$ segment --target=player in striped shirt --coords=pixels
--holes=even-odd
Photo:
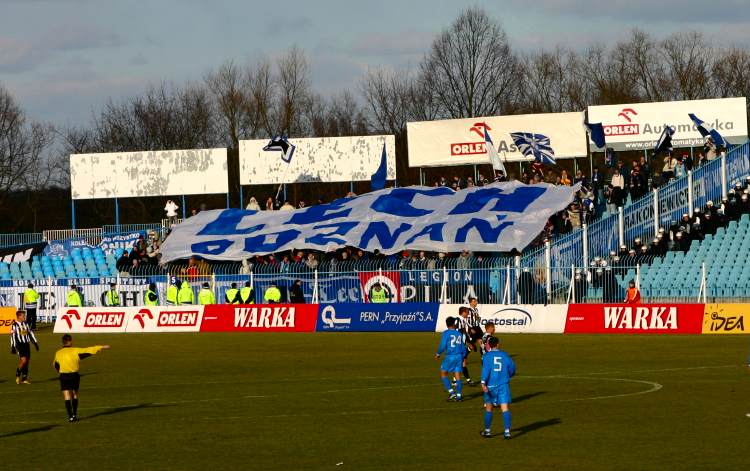
[[[471,385],[475,384],[472,380],[468,368],[468,356],[471,351],[477,351],[477,347],[476,343],[482,338],[482,331],[480,325],[480,318],[476,312],[472,312],[471,308],[463,307],[459,307],[458,327],[463,336],[467,346],[467,351],[466,358],[464,358],[462,372],[467,381],[467,384]],[[470,298],[470,301],[475,298]]]
[[[26,315],[24,311],[18,311],[16,315],[16,320],[12,323],[10,334],[11,350],[11,354],[18,354],[20,359],[18,367],[16,371],[16,384],[30,384],[28,377],[29,365],[31,353],[30,344],[33,343],[37,351],[39,351],[38,341],[30,327],[26,322]]]

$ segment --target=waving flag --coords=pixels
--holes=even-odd
[[[602,123],[592,123],[584,122],[592,141],[599,148],[605,148],[606,144],[605,135]]]
[[[550,138],[545,135],[525,132],[515,132],[510,134],[514,142],[521,152],[527,157],[532,157],[537,161],[544,164],[555,165],[554,152],[551,146]]]
[[[507,176],[507,172],[502,161],[501,160],[488,132],[487,127],[484,127],[484,135],[486,151],[490,161],[495,171],[502,171],[503,175]]]
[[[294,145],[289,142],[287,136],[280,135],[282,136],[274,136],[269,142],[263,149],[265,151],[281,151],[281,159],[288,164],[291,160],[293,155],[296,148]]]
[[[726,147],[726,142],[722,136],[709,124],[701,120],[694,114],[690,112],[689,116],[696,126],[699,133],[704,137],[708,136],[710,135],[713,139],[714,143],[717,146]]]
[[[381,160],[378,168],[371,178],[371,190],[373,191],[383,189],[385,185],[387,177],[387,156],[386,145],[384,141],[381,157]]]
[[[672,145],[672,137],[675,131],[673,127],[665,124],[664,129],[660,137],[654,150],[654,156],[655,156],[663,152],[669,151],[671,152],[673,150]]]

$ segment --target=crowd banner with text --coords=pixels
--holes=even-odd
[[[36,255],[42,254],[47,246],[47,242],[43,242],[39,243],[34,243],[0,248],[0,262],[5,263],[17,263],[29,261]]]
[[[317,332],[340,331],[373,332],[434,332],[439,310],[439,305],[435,303],[354,303],[350,304],[338,304],[320,305]]]
[[[254,211],[235,209],[202,211],[176,227],[161,247],[162,263],[197,255],[207,259],[232,261],[293,249],[312,249],[326,252],[348,246],[389,254],[397,253],[405,249],[453,252],[464,250],[483,251],[499,251],[522,250],[538,235],[551,215],[566,207],[580,188],[580,183],[571,187],[546,184],[528,185],[516,181],[471,188],[456,192],[449,188],[413,187],[385,189],[350,198],[344,198],[328,203],[290,211]]]
[[[497,333],[563,333],[565,326],[567,310],[567,305],[522,305],[480,304],[478,307],[482,328],[489,322],[495,323]],[[446,330],[446,318],[451,317],[458,317],[459,308],[468,305],[464,304],[444,304],[440,306],[436,327],[437,333]]]
[[[565,326],[565,333],[611,333],[634,334],[699,334],[703,331],[704,304],[570,304],[568,308],[567,320]]]
[[[224,304],[205,306],[200,332],[314,332],[318,315],[318,304],[275,304],[229,305]]]
[[[732,98],[612,105],[592,106],[588,108],[588,122],[602,122],[605,134],[607,146],[619,151],[653,149],[665,125],[674,126],[675,132],[672,141],[673,147],[701,147],[706,139],[700,133],[688,114],[695,113],[717,130],[724,138],[733,144],[742,144],[748,140],[746,97]],[[589,146],[592,151],[600,150],[590,141]]]
[[[587,153],[586,144],[587,140],[583,122],[584,118],[581,112],[514,115],[417,122],[407,122],[408,158],[410,167],[430,167],[475,164],[489,164],[486,147],[485,130],[492,136],[492,141],[501,160],[508,162],[533,160],[522,153],[514,142],[511,133],[527,132],[542,135],[549,138],[550,146],[554,151],[555,158],[566,158],[585,157]]]
[[[750,304],[706,304],[703,321],[703,334],[745,334],[750,333]]]
[[[11,327],[16,317],[17,308],[12,307],[0,307],[0,334],[5,334],[10,333]]]

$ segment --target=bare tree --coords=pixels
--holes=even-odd
[[[239,140],[248,136],[248,113],[252,108],[252,96],[250,92],[248,73],[232,61],[227,61],[215,72],[210,73],[205,80],[208,88],[216,104],[218,125],[223,135],[226,136],[228,145],[232,148],[237,148]]]
[[[571,111],[575,105],[571,97],[571,92],[579,87],[577,83],[572,83],[574,76],[572,72],[573,62],[569,53],[561,48],[551,51],[543,51],[528,56],[522,61],[521,66],[523,86],[519,92],[520,108],[523,112],[537,113],[544,112],[558,112]]]
[[[717,90],[718,96],[725,97],[750,96],[750,51],[734,47],[719,52],[714,68],[714,72],[712,75],[712,89]]]
[[[484,10],[477,8],[471,8],[464,11],[453,24],[436,38],[421,67],[423,78],[435,96],[445,117],[456,118],[498,114],[507,109],[515,98],[514,84],[517,78],[517,60],[512,52],[506,35],[500,24],[490,18]]]
[[[308,131],[303,124],[302,110],[306,107],[311,94],[310,87],[310,65],[303,51],[297,47],[292,47],[277,63],[278,75],[276,79],[276,85],[277,97],[275,101],[275,132],[280,133],[285,133],[289,135],[304,135]]]
[[[673,34],[661,43],[661,53],[664,58],[667,75],[665,86],[670,88],[666,91],[668,99],[681,100],[689,100],[705,98],[710,96],[711,75],[713,66],[713,52],[701,33],[695,31],[691,32]]]

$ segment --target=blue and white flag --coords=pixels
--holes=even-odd
[[[674,135],[675,129],[670,126],[665,124],[663,131],[658,140],[653,155],[655,156],[663,152],[672,151],[672,136]]]
[[[604,130],[603,126],[601,122],[597,123],[592,123],[584,122],[585,127],[586,127],[589,134],[593,143],[599,148],[606,148],[606,142]]]
[[[711,135],[715,145],[721,147],[726,147],[726,142],[719,132],[713,127],[709,124],[701,120],[693,113],[689,113],[690,119],[694,122],[699,133],[704,137]]]
[[[274,136],[269,142],[263,149],[265,151],[280,151],[282,160],[287,163],[291,162],[296,146],[290,143],[287,136],[279,135],[281,136]]]
[[[510,134],[514,142],[520,151],[527,157],[531,157],[535,160],[543,164],[555,165],[554,152],[551,146],[550,138],[544,135],[526,132],[514,132]]]
[[[386,183],[387,177],[387,156],[386,145],[384,141],[381,156],[381,160],[378,168],[371,178],[371,190],[374,191],[379,190],[384,188]]]
[[[503,163],[500,158],[491,138],[488,131],[487,127],[485,125],[484,130],[484,135],[486,151],[490,161],[495,171],[502,171],[504,176],[508,175]]]
[[[446,187],[412,187],[383,189],[352,198],[344,198],[325,204],[289,211],[264,211],[258,212],[235,209],[203,211],[179,224],[166,240],[161,251],[165,262],[187,258],[194,255],[216,260],[243,260],[253,256],[295,249],[312,249],[326,252],[348,246],[391,254],[407,249],[452,252],[464,250],[502,252],[514,249],[522,250],[542,231],[549,216],[567,207],[580,187],[580,183],[571,187],[545,184],[527,185],[514,181],[470,188],[456,192]]]

